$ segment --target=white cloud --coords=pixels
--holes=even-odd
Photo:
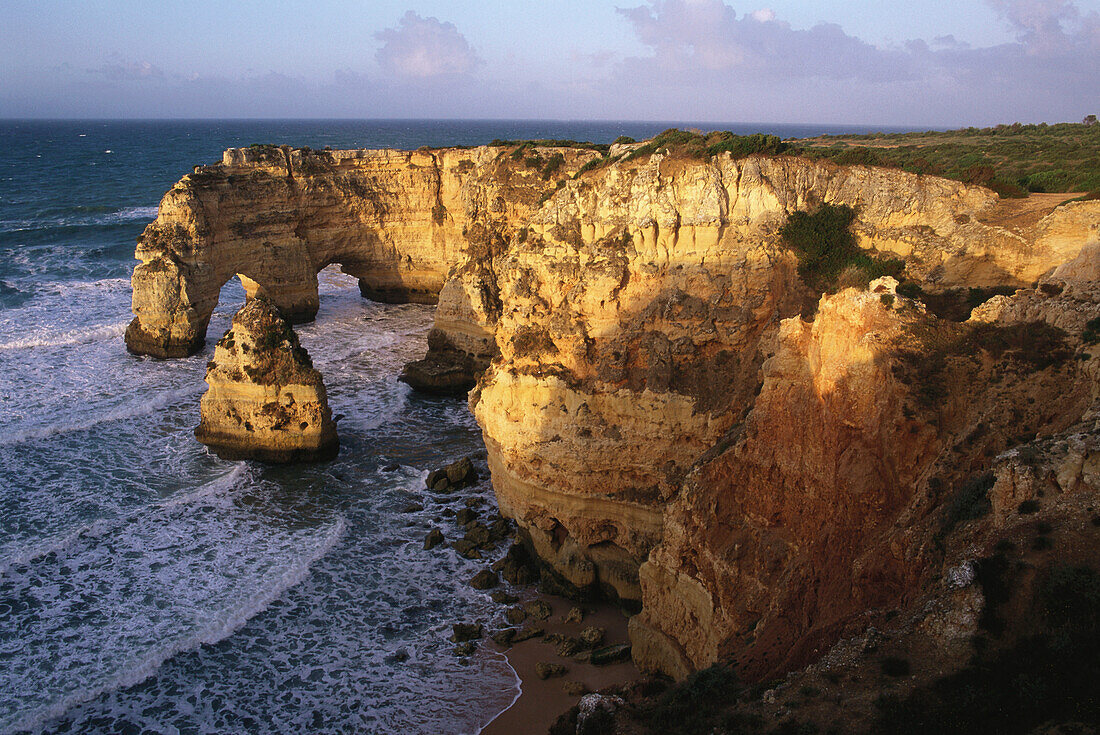
[[[1095,13],[1082,14],[1070,0],[988,0],[1017,31],[1017,42],[973,49],[949,36],[881,48],[845,32],[839,25],[824,23],[801,30],[770,14],[750,13],[741,16],[722,0],[648,0],[645,5],[619,10],[650,54],[622,60],[603,89],[606,101],[617,95],[625,116],[653,115],[660,108],[667,119],[760,120],[811,122],[843,121],[882,124],[959,125],[1001,122],[1079,120],[1100,97],[1100,21]]]
[[[822,23],[808,30],[795,30],[788,23],[774,20],[774,13],[766,10],[740,17],[721,0],[653,0],[647,5],[618,11],[631,23],[638,38],[654,50],[652,73],[679,72],[693,73],[699,70],[736,72],[761,77],[796,78],[801,77],[856,78],[868,80],[910,77],[912,72],[907,59],[902,53],[880,49],[845,33],[839,25]]]
[[[1096,13],[1082,14],[1071,0],[987,0],[988,4],[998,11],[1016,31],[1018,39],[1032,54],[1048,54],[1075,49],[1100,50],[1100,17]]]
[[[751,14],[754,19],[759,22],[768,22],[773,21],[776,17],[775,12],[770,8],[763,8],[755,11]]]
[[[376,59],[384,72],[402,77],[424,79],[448,75],[463,75],[471,73],[481,61],[465,38],[452,23],[440,21],[433,17],[423,18],[410,10],[400,20],[397,27],[389,28],[375,34],[378,40],[383,41],[383,45],[376,55]]]

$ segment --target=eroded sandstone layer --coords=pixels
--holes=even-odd
[[[224,459],[253,459],[273,463],[303,462],[330,459],[338,453],[338,438],[322,378],[285,317],[270,300],[260,297],[251,301],[234,316],[231,327],[217,344],[206,375],[209,387],[200,402],[201,420],[195,431],[196,438]]]
[[[1081,213],[1097,209],[1072,205],[1049,216],[1044,227],[1025,235],[981,223],[981,215],[997,201],[988,190],[881,169],[825,167],[792,158],[726,158],[709,163],[662,160],[619,164],[567,183],[492,262],[492,279],[502,307],[493,329],[499,353],[469,399],[483,429],[500,506],[526,530],[535,549],[561,576],[578,587],[598,586],[627,599],[640,600],[639,566],[664,533],[662,514],[694,462],[727,435],[749,408],[760,385],[759,366],[777,338],[780,320],[802,312],[809,294],[798,277],[796,257],[781,244],[777,232],[789,212],[826,203],[851,205],[859,213],[855,229],[862,247],[906,259],[906,274],[931,290],[963,285],[1023,285],[1080,249],[1097,231]],[[1078,222],[1078,227],[1050,227],[1049,220]],[[454,276],[469,285],[470,270]]]
[[[534,168],[501,165],[498,148],[403,151],[376,150],[322,151],[269,146],[226,150],[221,163],[197,167],[162,198],[157,218],[140,237],[135,256],[141,261],[133,275],[135,317],[126,334],[127,347],[133,352],[161,357],[185,356],[197,352],[204,344],[206,328],[223,284],[238,274],[249,296],[267,295],[295,322],[312,320],[318,310],[316,272],[334,262],[359,279],[362,294],[378,301],[435,303],[452,265],[485,246],[478,232],[468,230],[474,222],[528,217],[542,193],[553,185]],[[485,362],[491,340],[471,322],[471,328],[447,330],[462,351]],[[591,151],[566,151],[560,169],[566,175],[596,154]],[[453,312],[461,322],[468,310],[455,303],[441,310],[441,318]]]
[[[790,214],[828,204],[853,206],[858,244],[874,254],[905,259],[905,276],[929,293],[951,288],[1004,286],[1024,289],[984,307],[972,322],[1021,328],[1046,319],[1080,348],[1083,321],[1098,316],[1082,285],[1095,267],[1085,256],[1100,245],[1100,201],[1055,205],[1023,225],[1007,215],[1012,206],[984,188],[874,167],[843,167],[791,157],[680,159],[660,153],[631,159],[618,147],[601,167],[580,170],[599,154],[589,150],[487,147],[413,152],[228,151],[221,166],[203,167],[172,190],[139,246],[130,348],[169,355],[197,348],[221,283],[240,272],[246,285],[305,317],[315,311],[317,269],[333,262],[362,279],[368,296],[399,301],[439,293],[426,359],[409,365],[402,378],[419,389],[468,394],[483,432],[502,512],[516,520],[529,544],[562,581],[642,603],[634,627],[636,656],[643,665],[678,675],[731,656],[761,677],[808,661],[853,627],[867,608],[903,604],[930,579],[929,540],[943,488],[966,482],[1017,437],[976,438],[979,425],[1019,426],[1018,432],[1060,431],[1083,415],[1086,359],[1022,373],[1016,351],[949,353],[931,367],[901,354],[937,354],[936,339],[959,345],[963,337],[885,282],[819,299],[798,276],[798,261],[777,234]],[[558,168],[542,166],[557,152],[563,156]]]
[[[1100,283],[1052,277],[1035,288],[991,300],[964,325],[945,323],[895,292],[892,278],[823,298],[812,323],[795,317],[783,321],[775,354],[763,365],[764,384],[749,416],[730,436],[728,448],[701,458],[666,512],[663,539],[642,567],[643,611],[630,622],[635,658],[642,667],[681,676],[719,661],[733,661],[750,681],[780,675],[814,661],[840,638],[862,634],[869,624],[889,628],[885,613],[931,599],[924,596],[936,577],[976,552],[964,543],[945,547],[956,525],[992,502],[992,516],[981,526],[988,547],[1000,526],[1013,525],[1019,503],[1043,494],[1083,493],[1081,509],[1098,501],[1095,419],[1100,393],[1098,350],[1086,335],[1087,321],[1100,318]],[[965,660],[983,603],[941,588],[934,607],[938,614],[959,605],[978,606],[962,617],[970,628],[954,631],[957,663]],[[1039,478],[1008,460],[1068,441],[1073,460]]]

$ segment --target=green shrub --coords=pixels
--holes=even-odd
[[[787,145],[778,137],[773,135],[755,134],[746,136],[733,136],[708,146],[706,150],[707,155],[712,157],[728,151],[735,159],[755,154],[774,155],[779,155],[787,149]]]
[[[1097,317],[1086,322],[1086,326],[1082,334],[1082,340],[1088,344],[1093,344],[1100,341],[1100,317]]]
[[[919,298],[924,293],[922,288],[917,282],[908,280],[900,283],[896,289],[897,294],[906,298],[913,299]]]
[[[564,155],[560,153],[554,153],[546,162],[541,172],[541,175],[544,180],[549,180],[561,167],[565,163]]]
[[[724,704],[732,704],[743,690],[732,667],[726,664],[717,664],[706,669],[696,672],[664,693],[645,712],[647,724],[656,732],[671,735],[692,735],[708,731],[716,724],[715,719]]]
[[[634,138],[629,136],[623,135],[616,138],[612,143],[616,145],[633,144],[637,142]]]
[[[583,165],[581,167],[573,177],[574,179],[579,178],[582,174],[600,167],[610,162],[610,156],[604,156],[606,157],[594,158],[588,161]]]
[[[818,291],[830,292],[836,288],[838,279],[842,272],[849,270],[859,273],[865,283],[884,275],[900,276],[905,264],[902,260],[877,258],[858,248],[849,227],[855,218],[855,211],[848,206],[824,204],[815,213],[793,212],[779,232],[783,242],[795,252],[799,259],[799,274],[807,285]]]

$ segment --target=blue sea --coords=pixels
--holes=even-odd
[[[124,347],[135,239],[156,215],[160,196],[196,164],[219,161],[224,148],[261,142],[321,148],[396,147],[486,143],[493,139],[554,138],[609,142],[618,136],[649,137],[675,123],[344,121],[0,121],[0,551],[0,733],[475,733],[515,699],[520,682],[502,656],[486,651],[460,660],[447,639],[453,621],[494,620],[500,611],[465,583],[486,563],[462,559],[447,547],[424,552],[423,537],[432,526],[456,536],[446,509],[457,510],[472,493],[495,505],[487,482],[457,498],[426,497],[426,471],[461,456],[483,452],[479,431],[463,400],[419,396],[395,380],[403,362],[423,356],[432,307],[375,304],[360,298],[355,281],[337,271],[322,271],[320,313],[298,333],[325,379],[334,413],[340,414],[341,454],[328,464],[283,468],[219,460],[193,439],[206,362],[244,296],[238,281],[226,286],[209,330],[207,350],[189,359],[160,361],[128,355]],[[835,126],[681,125],[800,136],[862,130]]]

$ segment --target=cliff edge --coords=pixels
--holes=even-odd
[[[718,661],[735,660],[748,677],[768,677],[806,665],[866,622],[871,611],[897,610],[923,597],[938,574],[940,519],[951,490],[979,481],[1002,453],[1086,420],[1096,377],[1088,323],[1100,316],[1091,289],[1100,239],[1100,201],[1031,206],[1026,221],[1010,216],[1013,205],[984,188],[895,170],[774,156],[692,158],[622,146],[607,150],[519,145],[413,151],[228,150],[221,164],[200,168],[172,189],[138,246],[130,349],[162,356],[198,350],[219,289],[236,272],[252,295],[266,295],[299,320],[316,312],[316,272],[332,262],[360,278],[364,295],[382,300],[438,300],[427,356],[406,368],[403,379],[420,389],[464,394],[481,426],[499,503],[556,586],[613,595],[642,609],[632,626],[638,663],[680,677]],[[804,264],[780,234],[792,215],[825,206],[852,208],[851,234],[863,257],[892,263],[905,282],[864,280],[826,295],[807,286]],[[948,296],[964,306],[961,315],[939,313]],[[1004,293],[973,312],[992,290]]]

